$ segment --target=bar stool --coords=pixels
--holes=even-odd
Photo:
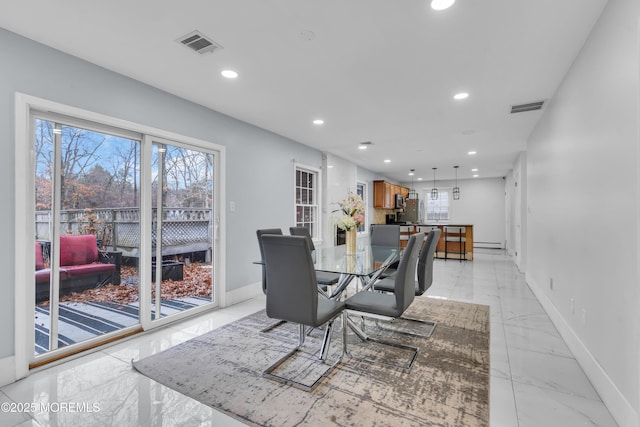
[[[422,233],[425,235],[425,239],[429,234],[429,233],[435,230],[439,230],[439,227],[435,226],[427,226],[421,225],[423,226],[416,226],[416,232],[418,233]]]
[[[460,263],[464,259],[466,259],[466,227],[456,226],[444,226],[443,230],[445,246],[445,261],[448,257],[448,252],[459,254]],[[458,251],[449,251],[448,246],[452,243],[457,244]]]

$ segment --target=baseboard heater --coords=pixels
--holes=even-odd
[[[502,243],[498,242],[488,242],[474,241],[474,248],[498,249],[504,249],[504,245]]]

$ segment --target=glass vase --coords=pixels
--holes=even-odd
[[[346,230],[346,253],[349,254],[355,254],[356,252],[356,241],[357,239],[356,234],[356,230],[355,228],[350,230]]]

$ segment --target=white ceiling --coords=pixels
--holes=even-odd
[[[606,0],[458,0],[448,11],[433,11],[428,0],[125,0],[94,1],[80,0],[0,0],[0,26],[9,30],[202,105],[343,158],[396,180],[409,181],[408,170],[416,169],[415,178],[433,179],[432,167],[438,167],[438,179],[453,178],[453,165],[460,165],[459,178],[469,178],[476,167],[480,177],[505,176],[544,111],[510,114],[510,105],[551,99],[604,7]],[[195,53],[174,40],[197,29],[224,47],[208,56]],[[235,69],[240,77],[231,81],[220,76],[221,70]],[[463,90],[471,95],[465,101],[453,101],[453,95]],[[359,142],[371,141],[368,151],[357,150]],[[326,120],[322,127],[311,123],[316,117]],[[474,157],[466,155],[471,149],[478,152]]]

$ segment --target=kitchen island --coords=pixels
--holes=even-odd
[[[428,233],[431,229],[436,228],[441,230],[441,235],[436,248],[435,257],[444,259],[446,254],[446,259],[456,259],[473,260],[473,225],[467,224],[405,224],[400,225],[401,231],[401,246],[406,246],[409,236],[416,233]],[[446,246],[447,251],[445,251],[445,234],[444,227],[464,227],[465,232],[461,235],[466,239],[466,244],[461,244],[457,242],[448,242]]]

